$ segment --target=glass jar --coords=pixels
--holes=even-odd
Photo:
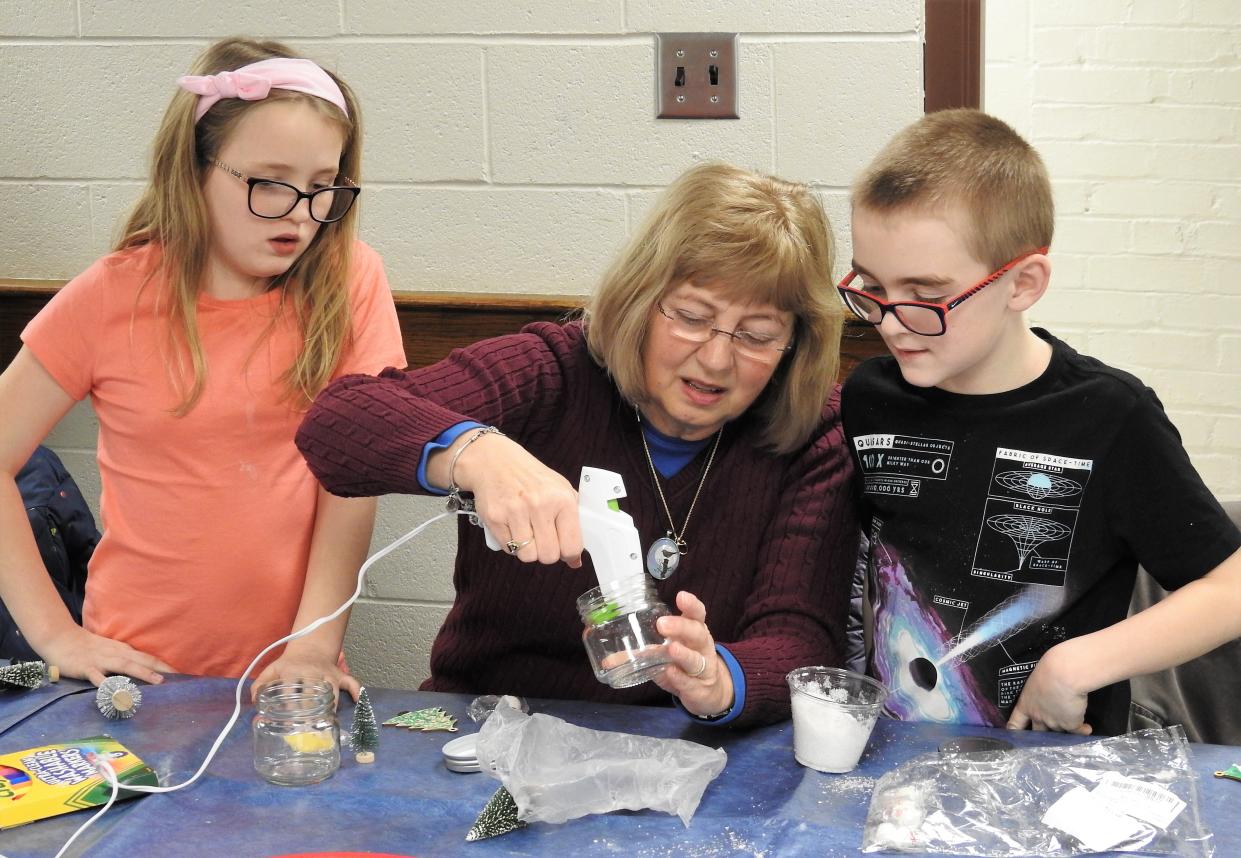
[[[323,679],[311,682],[278,680],[264,685],[257,695],[257,713],[252,720],[255,770],[265,779],[273,784],[294,786],[317,783],[331,776],[340,766],[340,727],[335,713],[334,686]]]
[[[653,580],[644,575],[638,580],[611,583],[606,589],[592,588],[577,599],[577,607],[583,622],[582,639],[597,680],[614,688],[625,688],[646,682],[660,673],[671,660],[667,653],[665,641],[656,629],[657,618],[670,614],[667,606],[660,600]]]

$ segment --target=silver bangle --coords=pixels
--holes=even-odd
[[[467,448],[485,434],[495,434],[505,437],[503,432],[493,425],[477,429],[456,451],[450,462],[448,471],[449,483],[448,492],[450,497],[460,502],[461,498],[461,489],[455,481],[455,469],[458,459]]]

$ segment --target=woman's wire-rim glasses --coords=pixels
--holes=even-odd
[[[685,341],[703,345],[717,334],[724,334],[730,338],[736,351],[740,354],[757,361],[770,363],[776,361],[785,352],[791,351],[794,347],[791,342],[784,346],[778,345],[779,338],[740,329],[732,331],[715,328],[711,319],[695,316],[675,308],[670,311],[664,308],[661,301],[655,304],[663,317],[668,320],[670,329],[673,335]]]
[[[889,302],[849,285],[859,274],[856,269],[851,269],[836,287],[846,305],[857,318],[873,326],[879,326],[890,311],[909,332],[923,336],[943,336],[946,332],[946,314],[972,296],[1001,278],[1024,259],[1037,254],[1047,254],[1049,247],[1040,247],[1017,256],[969,288],[944,302],[903,301]]]
[[[248,185],[247,205],[253,215],[267,219],[277,219],[287,216],[303,199],[307,199],[310,217],[317,222],[326,224],[338,221],[348,213],[361,190],[349,177],[340,177],[350,185],[326,187],[307,192],[285,182],[249,176],[219,160],[214,160],[212,164]],[[255,199],[256,188],[259,192],[259,205],[256,210]]]

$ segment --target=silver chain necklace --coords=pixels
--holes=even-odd
[[[665,536],[654,541],[646,556],[647,571],[656,579],[663,580],[672,575],[678,567],[682,557],[689,553],[684,537],[697,500],[713,463],[722,435],[722,427],[716,434],[709,458],[705,466],[682,527],[678,533],[675,529],[675,523],[662,488],[660,477],[654,465],[645,433],[641,426],[642,414],[635,408],[639,425],[639,430],[649,468],[670,526]]]

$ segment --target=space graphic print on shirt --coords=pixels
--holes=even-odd
[[[1092,461],[1001,448],[996,451],[994,469],[981,523],[971,575],[1023,583],[1063,586],[1066,578],[1069,553],[1077,520],[1077,514],[1093,465]]]
[[[900,718],[990,724],[1002,724],[1043,651],[1065,637],[1063,630],[1041,625],[1064,605],[1064,587],[1077,513],[1094,463],[1090,461],[1002,447],[993,449],[988,473],[977,468],[954,471],[951,466],[955,443],[947,439],[876,433],[854,437],[853,444],[867,496],[874,496],[878,507],[939,506],[952,497],[964,500],[959,509],[981,509],[972,529],[964,513],[950,541],[925,547],[885,534],[883,518],[872,519],[871,585],[876,645],[871,664],[877,676],[894,692],[887,705],[890,713]],[[1032,629],[1040,642],[1028,641]]]
[[[950,441],[889,434],[876,434],[854,438],[854,444],[863,472],[866,493],[914,497],[918,496],[923,478],[944,480],[950,462],[953,445]]]

